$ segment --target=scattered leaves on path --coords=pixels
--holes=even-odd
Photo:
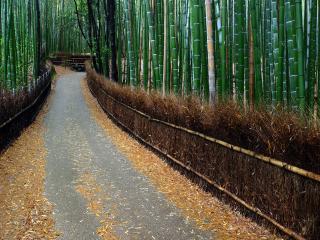
[[[44,239],[55,239],[60,235],[55,231],[54,221],[52,215],[52,206],[44,196],[45,164],[46,152],[43,134],[44,134],[43,120],[46,110],[42,110],[33,124],[25,129],[21,136],[5,151],[0,156],[0,239],[6,240],[21,239],[29,240]]]
[[[97,230],[98,235],[105,240],[117,240],[118,238],[114,235],[113,230],[113,226],[117,224],[115,222],[112,218],[112,212],[106,212],[103,206],[103,202],[107,199],[107,195],[98,183],[93,175],[89,173],[84,173],[86,174],[81,175],[77,183],[76,190],[86,199],[87,203],[87,207],[91,212],[95,214],[100,221],[100,226]]]
[[[239,213],[234,211],[228,206],[222,203],[210,194],[205,192],[186,178],[166,164],[166,163],[153,153],[145,148],[116,126],[106,115],[88,89],[85,79],[81,83],[84,96],[88,106],[93,116],[99,125],[104,129],[106,134],[118,148],[132,163],[135,169],[149,178],[159,191],[163,193],[167,198],[171,202],[180,209],[185,217],[195,222],[198,227],[203,230],[211,231],[215,239],[238,240],[253,240],[260,239],[271,240],[280,239],[265,229]]]

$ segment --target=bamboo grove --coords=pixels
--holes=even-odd
[[[86,37],[96,58],[95,68],[109,77],[110,71],[106,68],[111,62],[112,72],[117,72],[117,76],[112,78],[126,84],[148,90],[155,90],[165,94],[174,94],[183,96],[196,95],[211,102],[232,99],[246,106],[265,105],[270,107],[283,106],[291,110],[309,111],[317,111],[319,103],[319,68],[320,42],[319,31],[320,9],[318,0],[202,0],[95,0],[77,1],[87,13],[90,27]]]
[[[45,62],[46,57],[52,52],[62,51],[67,52],[82,52],[87,48],[78,28],[76,17],[74,13],[74,5],[72,1],[49,0],[0,0],[0,89],[7,90],[16,90],[23,87],[29,86],[41,73],[41,69]]]
[[[195,95],[206,101],[214,102],[232,99],[245,106],[265,105],[271,108],[282,106],[288,109],[318,113],[319,100],[320,56],[320,6],[319,0],[139,0],[3,0],[0,3],[0,64],[0,80],[2,88],[13,89],[25,85],[38,74],[45,58],[51,53],[60,51],[65,52],[78,53],[90,51],[93,56],[93,64],[96,70],[116,81],[149,91],[154,90],[165,94],[173,94],[185,97],[191,95]]]

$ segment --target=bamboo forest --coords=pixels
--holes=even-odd
[[[320,75],[320,0],[0,0],[0,239],[224,239],[250,240],[263,239],[319,239],[320,233]]]
[[[192,94],[213,102],[229,98],[244,104],[265,104],[273,107],[279,105],[303,111],[307,109],[313,111],[319,105],[318,96],[320,39],[319,34],[319,3],[315,0],[300,1],[254,0],[233,1],[229,0],[218,1],[181,1],[177,0],[163,1],[104,1],[48,1],[6,0],[1,2],[1,85],[6,89],[16,89],[28,83],[30,77],[38,75],[42,60],[52,52],[90,52],[95,56],[94,65],[97,71],[119,82],[147,90],[151,88],[166,94],[172,93],[185,96]]]

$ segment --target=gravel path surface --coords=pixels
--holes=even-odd
[[[45,136],[46,146],[48,150],[47,164],[46,168],[47,174],[45,189],[47,199],[55,205],[54,214],[57,229],[62,233],[61,239],[114,239],[183,239],[211,239],[212,233],[199,230],[193,222],[183,217],[180,210],[167,201],[163,194],[158,192],[146,177],[137,172],[126,158],[116,148],[91,116],[81,92],[80,81],[86,76],[82,73],[70,73],[60,77],[57,82],[56,91],[52,101],[51,107],[45,119],[45,125],[47,129]]]

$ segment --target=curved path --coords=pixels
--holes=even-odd
[[[45,119],[45,125],[47,129],[45,136],[46,146],[48,150],[46,173],[45,195],[55,205],[54,214],[57,229],[62,233],[61,239],[99,239],[101,235],[106,239],[176,239],[212,239],[212,233],[199,230],[194,223],[183,216],[180,210],[167,200],[163,194],[158,192],[149,180],[134,169],[129,160],[122,154],[117,149],[92,117],[81,92],[80,81],[86,76],[82,73],[70,73],[61,77],[57,82],[56,91],[53,97],[50,109]]]

